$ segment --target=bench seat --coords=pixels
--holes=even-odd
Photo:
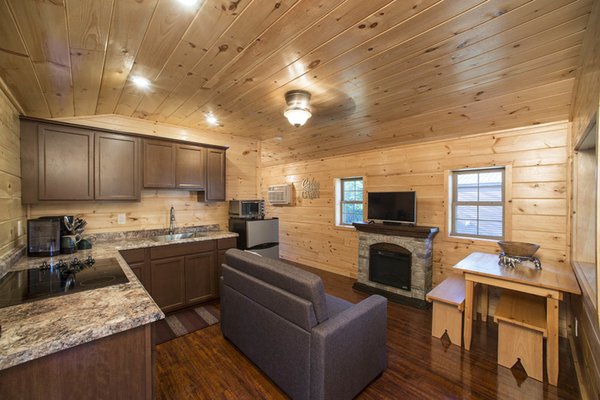
[[[519,360],[529,376],[539,381],[543,381],[543,338],[547,336],[547,331],[545,301],[542,297],[508,290],[504,290],[497,305],[494,315],[494,319],[498,324],[498,364],[510,368]]]
[[[453,344],[460,346],[462,341],[462,321],[465,299],[465,281],[462,275],[453,274],[439,284],[426,295],[426,300],[433,303],[432,330],[432,337],[441,338],[446,333]]]

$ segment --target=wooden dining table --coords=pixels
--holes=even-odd
[[[507,289],[544,297],[546,298],[546,321],[547,325],[546,364],[549,383],[556,386],[558,381],[559,365],[559,303],[564,297],[565,292],[580,295],[581,291],[573,270],[569,265],[542,263],[542,270],[536,270],[533,265],[524,264],[518,265],[515,269],[500,265],[498,254],[474,252],[462,260],[452,268],[458,272],[463,273],[466,283],[463,336],[465,349],[470,351],[472,332],[474,303],[474,290],[475,284],[479,284]]]

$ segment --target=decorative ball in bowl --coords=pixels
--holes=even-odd
[[[498,244],[501,249],[507,256],[520,257],[532,257],[536,252],[541,245],[523,242],[503,241],[499,241]]]

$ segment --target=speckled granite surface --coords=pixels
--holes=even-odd
[[[85,258],[89,255],[97,259],[115,257],[131,282],[47,299],[0,309],[0,324],[2,328],[2,334],[0,338],[0,370],[7,368],[97,339],[153,322],[165,316],[140,283],[118,252],[120,250],[217,239],[239,236],[234,233],[223,231],[204,232],[201,237],[179,240],[163,244],[147,238],[134,238],[103,240],[98,240],[91,250],[79,251],[73,255],[52,258],[52,264],[61,259],[69,260],[74,256]],[[10,270],[19,270],[37,267],[47,258],[22,257]]]

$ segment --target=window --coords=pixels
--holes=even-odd
[[[451,176],[452,181],[451,202],[451,234],[455,236],[461,236],[491,239],[502,239],[504,235],[504,196],[505,168],[491,168],[489,169],[476,169],[454,171]]]
[[[359,177],[360,178],[343,178],[339,180],[338,190],[339,200],[337,203],[339,208],[337,214],[338,215],[337,222],[338,225],[352,225],[353,222],[363,222],[363,179]]]

